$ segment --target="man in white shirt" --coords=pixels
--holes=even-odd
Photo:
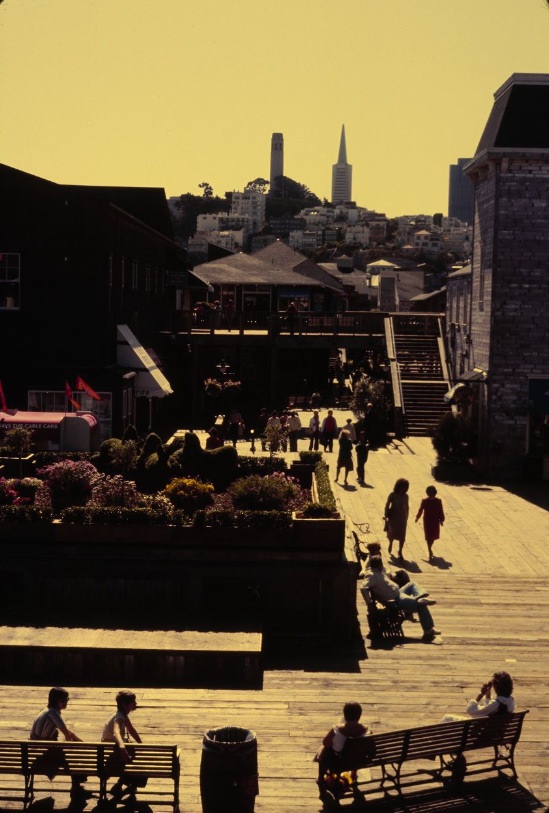
[[[434,626],[434,622],[428,607],[437,603],[435,601],[428,599],[428,594],[414,582],[411,581],[401,587],[389,578],[383,568],[383,562],[381,556],[370,556],[370,570],[365,573],[364,585],[373,591],[376,599],[382,603],[395,600],[396,605],[405,612],[417,613],[424,633],[424,640],[431,640],[440,633]]]

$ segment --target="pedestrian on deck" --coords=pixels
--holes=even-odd
[[[357,441],[356,429],[350,417],[346,421],[345,427],[343,427],[349,434],[354,445]]]
[[[400,477],[396,482],[392,491],[389,495],[386,502],[384,512],[385,529],[389,542],[389,554],[392,554],[392,545],[396,539],[399,543],[399,547],[398,558],[401,559],[406,537],[407,524],[409,513],[409,500],[408,496],[409,480]]]
[[[365,481],[365,465],[368,459],[369,451],[369,443],[367,439],[365,431],[362,430],[359,435],[359,440],[355,447],[357,462],[357,480],[360,485],[364,485]]]
[[[243,431],[244,422],[241,414],[239,410],[235,408],[233,408],[230,413],[227,421],[228,435],[234,447],[236,447],[237,442]]]
[[[298,439],[302,426],[301,421],[296,411],[292,411],[288,417],[287,424],[290,452],[298,452]]]
[[[319,447],[321,424],[318,410],[314,410],[313,415],[309,423],[309,436],[310,440],[309,447],[309,451],[313,450],[318,451]]]
[[[336,420],[333,414],[333,410],[329,409],[327,415],[322,422],[321,428],[322,440],[325,452],[333,452],[333,441],[337,434],[338,429]]]
[[[229,298],[225,304],[223,308],[223,313],[225,322],[228,332],[231,332],[233,324],[235,313],[235,308],[233,299]]]
[[[255,429],[257,438],[260,438],[262,451],[266,451],[266,443],[265,430],[267,425],[268,419],[268,414],[267,410],[264,406],[263,408],[261,408],[256,420],[256,427]]]
[[[298,322],[298,311],[296,303],[292,300],[289,304],[286,311],[285,317],[287,325],[290,335],[294,335]]]
[[[353,444],[347,429],[343,429],[340,433],[339,438],[339,449],[337,461],[335,482],[338,482],[339,473],[342,468],[344,469],[344,484],[348,484],[348,475],[354,468],[353,460],[352,456]]]
[[[415,521],[417,523],[423,514],[423,522],[425,538],[427,544],[429,561],[433,560],[433,554],[432,550],[434,542],[440,538],[440,529],[445,520],[445,516],[441,499],[437,497],[437,489],[433,484],[426,488],[427,497],[422,500],[416,516]]]

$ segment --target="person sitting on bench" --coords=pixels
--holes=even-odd
[[[366,574],[364,582],[365,586],[373,591],[377,600],[385,604],[390,601],[395,601],[396,606],[406,612],[417,612],[424,633],[423,637],[424,641],[430,641],[440,633],[434,626],[434,622],[428,607],[437,603],[428,598],[428,594],[416,583],[411,581],[400,587],[384,573],[383,562],[381,556],[370,556],[370,571]]]
[[[319,764],[318,782],[320,799],[324,802],[332,802],[337,798],[334,789],[330,787],[326,779],[326,775],[334,774],[338,776],[340,767],[337,763],[341,761],[341,756],[347,739],[355,739],[372,733],[368,728],[359,722],[362,714],[362,707],[357,701],[346,702],[343,708],[343,721],[333,726],[323,739],[322,747],[314,758]]]
[[[69,692],[62,687],[54,687],[49,690],[48,704],[35,719],[29,736],[30,740],[57,740],[60,732],[64,735],[65,740],[79,742],[83,740],[67,727],[62,717],[62,711],[66,709],[69,701]],[[57,749],[52,749],[45,752],[35,763],[35,771],[40,766],[51,781],[60,772],[67,768],[66,758],[62,751]],[[84,775],[72,775],[71,780],[71,799],[81,801],[89,798],[93,795],[82,786],[88,777]]]
[[[502,671],[494,673],[492,679],[482,685],[476,699],[469,700],[466,710],[466,714],[448,714],[443,717],[443,722],[465,720],[471,717],[483,717],[503,713],[512,713],[515,709],[515,702],[512,695],[513,689],[513,681],[509,673]],[[495,697],[491,698],[493,689]]]

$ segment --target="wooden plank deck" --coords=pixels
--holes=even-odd
[[[350,522],[371,522],[371,539],[382,538],[381,521],[385,499],[397,477],[409,477],[412,520],[405,552],[407,569],[439,603],[432,608],[436,624],[443,632],[441,644],[423,644],[419,624],[404,623],[405,643],[393,648],[373,648],[367,639],[348,650],[335,644],[322,653],[291,646],[266,661],[263,690],[232,690],[133,687],[138,693],[138,709],[132,714],[133,723],[146,741],[178,743],[182,750],[181,813],[200,813],[199,777],[202,737],[207,729],[236,724],[257,733],[260,793],[255,804],[256,813],[316,813],[320,808],[315,781],[316,766],[311,760],[325,731],[338,717],[347,698],[362,702],[365,720],[377,731],[436,722],[448,711],[459,712],[493,671],[505,669],[514,676],[517,706],[530,709],[516,753],[519,785],[485,781],[466,782],[466,794],[450,795],[435,785],[407,797],[407,803],[371,802],[371,810],[416,813],[490,813],[531,811],[549,806],[548,736],[549,726],[549,581],[549,513],[543,508],[500,487],[438,485],[448,518],[432,564],[427,561],[421,525],[413,525],[413,516],[430,478],[432,455],[428,439],[413,438],[386,450],[372,453],[365,472],[370,488],[339,488],[337,493]],[[121,686],[69,688],[72,696],[64,718],[83,738],[96,740],[114,704],[114,695]],[[3,686],[0,708],[0,737],[27,737],[33,717],[44,705],[49,687]],[[62,779],[51,784],[52,803],[41,800],[35,809],[67,810],[68,797],[55,792]],[[364,636],[367,631],[364,606],[359,594],[356,604]],[[19,803],[3,803],[2,810],[22,809]],[[93,798],[84,810],[95,810]],[[148,812],[163,809],[152,804]]]

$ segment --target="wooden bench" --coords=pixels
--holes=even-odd
[[[402,626],[405,616],[402,610],[397,607],[395,602],[382,603],[377,599],[373,590],[363,585],[361,591],[367,606],[367,616],[369,628],[369,636],[371,640],[391,640],[404,638]],[[354,543],[354,551],[357,562],[361,569],[368,555],[367,551],[354,530],[352,532]]]
[[[371,777],[362,783],[357,776],[344,795],[352,794],[357,801],[364,801],[364,794],[392,790],[400,796],[405,788],[440,781],[444,783],[449,781],[460,782],[466,770],[467,776],[494,771],[517,779],[514,757],[515,748],[520,736],[524,718],[528,711],[508,713],[389,732],[353,739],[348,739],[338,765],[338,772],[356,772],[368,767]],[[438,767],[415,766],[413,770],[402,771],[406,762],[439,759]],[[465,762],[463,755],[471,751],[490,750],[491,754],[481,754],[473,761]],[[381,774],[377,779],[371,776],[375,768],[381,768]],[[458,765],[463,768],[463,775],[455,770]]]
[[[170,805],[175,813],[179,812],[180,751],[176,745],[138,744],[128,744],[128,750],[133,759],[122,768],[113,763],[113,755],[118,748],[114,743],[31,740],[2,740],[0,744],[0,774],[22,776],[24,780],[24,795],[16,797],[1,795],[0,798],[23,802],[24,810],[32,803],[35,795],[35,777],[53,775],[62,777],[85,776],[98,779],[97,798],[100,805],[108,801],[107,785],[111,777],[118,777],[122,772],[131,779],[132,776],[173,781],[173,790],[162,791],[139,789],[139,796],[154,796],[155,803]],[[2,795],[9,789],[1,787]]]

